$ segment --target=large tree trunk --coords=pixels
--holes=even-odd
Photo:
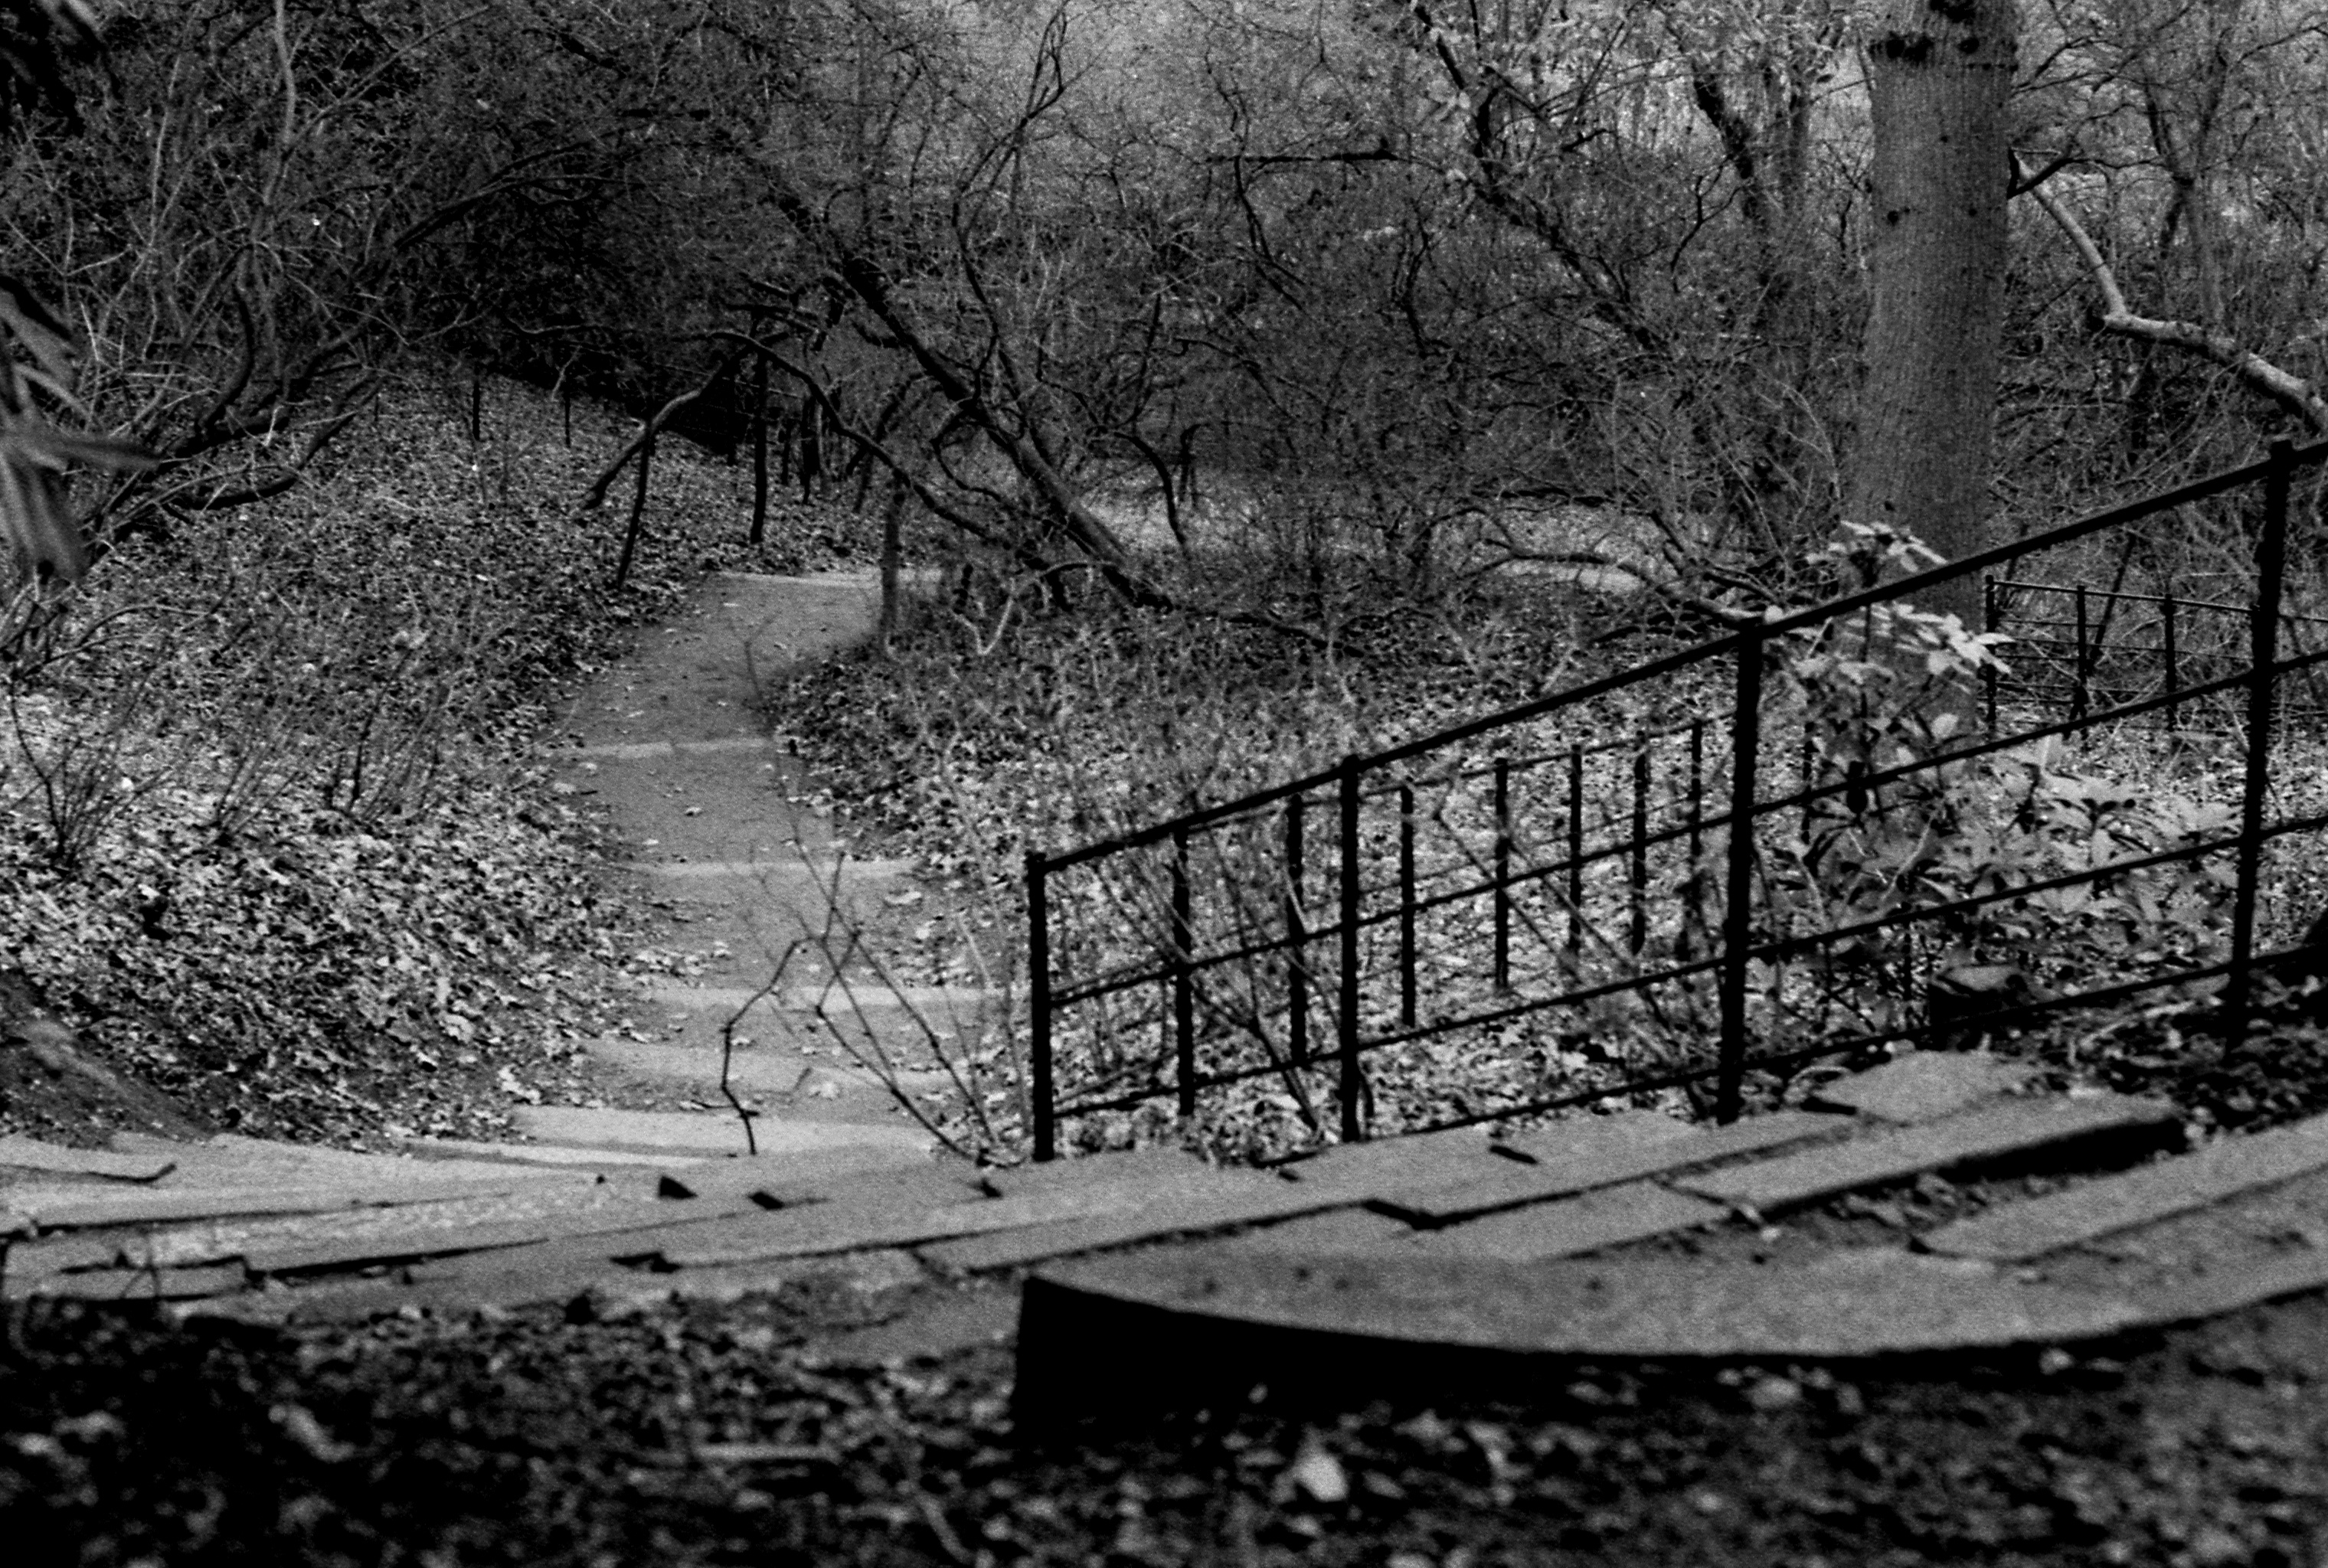
[[[2010,164],[2005,113],[2015,59],[2016,13],[2013,0],[1884,0],[1867,34],[1865,56],[1873,113],[1872,220],[1867,253],[1872,304],[1863,342],[1863,384],[1845,498],[1847,515],[1854,521],[1896,526],[1952,560],[1983,544],[2003,310]],[[1975,624],[1978,585],[1961,581],[1926,605]]]

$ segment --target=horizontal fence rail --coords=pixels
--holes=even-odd
[[[2328,620],[2314,578],[2289,589],[2290,493],[2328,453],[2277,443],[2265,460],[1814,607],[1749,621],[1699,646],[1173,820],[1028,861],[1032,1133],[1037,1160],[1056,1157],[1063,1125],[1156,1114],[1198,1120],[1224,1090],[1266,1105],[1291,1145],[1553,1113],[1617,1095],[1677,1094],[1722,1121],[1741,1113],[1750,1078],[1893,1042],[1947,1041],[1968,1029],[2218,976],[2235,1012],[2268,944],[2308,923],[2295,842],[2328,829],[2317,766],[2275,782],[2275,750],[2320,728]],[[2243,583],[2176,581],[2143,533],[2145,521],[2210,504],[2234,512],[2254,544]],[[1953,583],[1974,584],[1992,659],[1957,651],[1933,688],[1906,696],[1933,652],[1931,622],[1901,611]],[[2161,746],[2225,780],[2238,800],[2187,800],[2161,785]],[[2008,956],[2033,962],[2024,991],[1957,999],[1952,990]],[[2189,941],[2144,946],[2109,934],[2155,919],[2163,897]],[[1626,714],[1704,716],[1640,723]]]

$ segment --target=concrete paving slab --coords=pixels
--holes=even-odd
[[[1573,1359],[1861,1359],[1898,1354],[2070,1343],[2113,1337],[2143,1321],[2127,1301],[1949,1272],[1943,1290],[1929,1263],[1904,1255],[1855,1271],[1843,1287],[1795,1270],[1644,1261],[1522,1263],[1471,1258],[1303,1258],[1207,1244],[1047,1268],[1027,1282],[1018,1340],[1018,1385],[1022,1412],[1041,1416],[1092,1408],[1094,1400],[1201,1402],[1219,1390],[1316,1385],[1347,1395],[1351,1367],[1365,1366],[1366,1398],[1411,1384],[1448,1400],[1475,1392],[1509,1399],[1554,1390],[1572,1376]],[[1107,1357],[1104,1376],[1094,1376],[1100,1347],[1137,1344],[1141,1356]]]
[[[907,859],[789,859],[774,857],[743,859],[677,859],[675,853],[658,859],[625,862],[621,869],[663,878],[688,882],[736,881],[786,897],[820,890],[847,895],[854,887],[873,883],[892,883],[913,875],[916,864]]]
[[[1807,1103],[1815,1109],[1845,1111],[1894,1123],[1911,1124],[1935,1121],[2019,1089],[2037,1075],[2032,1065],[2004,1060],[1984,1053],[1911,1050],[1876,1068],[1830,1083]]]
[[[643,1044],[625,1039],[596,1038],[585,1042],[591,1059],[632,1076],[717,1092],[724,1064],[728,1066],[729,1084],[743,1093],[794,1095],[801,1103],[787,1108],[786,1116],[824,1120],[858,1119],[869,1113],[887,1116],[896,1110],[893,1094],[873,1072],[821,1056],[812,1056],[755,1042],[726,1059],[719,1047],[712,1044]],[[908,1069],[896,1074],[900,1087],[910,1093],[952,1083],[951,1075],[942,1071]],[[836,1087],[829,1096],[813,1092],[828,1079]]]
[[[1500,1141],[1503,1148],[1538,1163],[1601,1157],[1613,1152],[1656,1145],[1687,1137],[1695,1130],[1691,1122],[1657,1112],[1629,1109],[1603,1114],[1580,1114],[1546,1126],[1509,1132]]]
[[[314,1214],[479,1195],[496,1189],[470,1178],[433,1185],[414,1184],[385,1192],[378,1187],[331,1185],[305,1187],[146,1188],[95,1195],[87,1188],[8,1192],[4,1198],[10,1212],[32,1216],[42,1228],[76,1229],[136,1225],[158,1225],[265,1215]],[[536,1172],[519,1171],[519,1181],[540,1179]],[[594,1179],[587,1172],[562,1173],[582,1180]]]
[[[1263,1225],[1226,1239],[1222,1244],[1251,1246],[1284,1253],[1369,1253],[1387,1248],[1410,1249],[1418,1234],[1413,1226],[1402,1220],[1366,1207],[1349,1207],[1304,1215],[1289,1220]]]
[[[241,1188],[307,1185],[373,1186],[384,1193],[411,1186],[437,1187],[453,1180],[474,1178],[484,1184],[505,1184],[520,1176],[504,1165],[455,1157],[428,1162],[403,1154],[360,1152],[224,1135],[196,1144],[174,1144],[139,1135],[117,1134],[113,1141],[121,1152],[169,1158],[178,1167],[157,1184],[174,1188],[198,1186]]]
[[[1235,1196],[1255,1186],[1268,1188],[1282,1185],[1255,1173],[1205,1170],[1166,1182],[1149,1178],[1065,1187],[972,1203],[915,1209],[816,1207],[678,1228],[658,1239],[656,1254],[666,1266],[684,1268],[925,1244],[1031,1228],[1049,1231],[1081,1221]]]
[[[1691,1127],[1683,1137],[1662,1137],[1627,1146],[1619,1144],[1599,1152],[1499,1169],[1474,1181],[1420,1186],[1383,1194],[1381,1207],[1418,1225],[1443,1224],[1704,1165],[1713,1161],[1846,1134],[1851,1127],[1840,1118],[1801,1112],[1775,1112],[1722,1127]]]
[[[1729,1212],[1723,1206],[1668,1189],[1651,1181],[1638,1181],[1495,1214],[1417,1235],[1410,1245],[1432,1255],[1498,1258],[1523,1261],[1575,1256],[1632,1242],[1720,1223]]]
[[[1097,1153],[986,1171],[984,1182],[999,1197],[1011,1197],[1095,1182],[1119,1182],[1150,1178],[1167,1184],[1191,1173],[1213,1169],[1199,1156],[1174,1148],[1147,1148]]]
[[[1316,1179],[1305,1183],[1259,1178],[1225,1187],[1216,1195],[1190,1194],[1151,1202],[1132,1209],[928,1245],[919,1249],[925,1263],[952,1273],[984,1272],[1178,1235],[1198,1235],[1358,1205],[1371,1182]]]
[[[1370,1197],[1400,1189],[1490,1179],[1507,1170],[1528,1169],[1526,1160],[1496,1151],[1483,1127],[1468,1127],[1337,1145],[1310,1157],[1279,1168],[1288,1180]]]
[[[1930,1252],[2004,1261],[2024,1260],[2210,1207],[2239,1195],[2328,1168],[2328,1115],[2261,1133],[2226,1139],[2193,1151],[2037,1198],[2019,1201],[1942,1227],[1921,1239]]]
[[[2328,1289],[2328,1249],[2312,1248],[2288,1253],[2250,1267],[2233,1272],[2199,1274],[2146,1298],[2143,1303],[2147,1319],[2161,1327],[2201,1320],[2275,1300]]]
[[[741,1121],[730,1113],[643,1112],[575,1107],[532,1106],[517,1108],[512,1116],[520,1131],[551,1143],[662,1152],[667,1150],[746,1156],[746,1141]],[[796,1153],[813,1153],[846,1147],[886,1150],[902,1162],[927,1159],[935,1141],[916,1126],[802,1122],[764,1115],[754,1122],[753,1135],[762,1158],[775,1158]]]
[[[176,1169],[176,1158],[158,1152],[127,1152],[70,1148],[20,1135],[0,1137],[0,1166],[7,1172],[39,1172],[46,1174],[76,1175],[135,1182],[152,1182]]]
[[[553,763],[568,758],[596,761],[634,761],[709,754],[762,753],[784,754],[784,747],[773,737],[747,733],[705,740],[660,741],[572,746],[556,748],[546,759]]]
[[[2211,1205],[2133,1228],[2117,1231],[2081,1243],[2074,1253],[2150,1265],[2169,1272],[2228,1272],[2253,1266],[2294,1249],[2328,1249],[2328,1171],[2317,1171],[2223,1198]],[[2052,1253],[2038,1265],[2050,1275],[2070,1253]]]
[[[371,1229],[341,1236],[291,1238],[248,1246],[241,1256],[254,1273],[275,1275],[349,1270],[379,1264],[502,1252],[539,1244],[568,1240],[599,1248],[602,1257],[634,1248],[636,1238],[681,1222],[699,1222],[726,1216],[765,1212],[748,1197],[610,1203],[592,1209]]]
[[[525,1167],[588,1168],[610,1170],[696,1167],[721,1157],[707,1154],[631,1151],[575,1145],[491,1143],[458,1140],[417,1138],[401,1141],[401,1146],[418,1159],[433,1160],[462,1159],[487,1160]]]
[[[1676,1179],[1675,1185],[1703,1197],[1766,1215],[1854,1190],[1913,1178],[1925,1173],[2003,1165],[2029,1165],[2113,1155],[2127,1158],[2181,1142],[2182,1120],[2177,1108],[2160,1103],[2105,1094],[2089,1098],[2011,1098],[1938,1122],[1890,1129],[1844,1142]]]
[[[426,1303],[439,1310],[472,1310],[483,1306],[514,1307],[570,1299],[598,1289],[621,1296],[642,1285],[654,1294],[667,1294],[660,1276],[613,1262],[608,1253],[617,1249],[602,1237],[552,1238],[527,1245],[413,1263],[398,1273],[414,1290],[426,1292]]]
[[[84,1234],[63,1235],[18,1243],[8,1248],[0,1279],[13,1285],[58,1272],[115,1267],[125,1263],[117,1237]]]
[[[742,1160],[714,1161],[665,1173],[654,1187],[664,1197],[751,1197],[778,1208],[808,1203],[838,1202],[907,1206],[982,1199],[990,1195],[976,1167],[949,1156],[906,1163],[889,1159],[886,1150],[842,1148],[821,1154],[777,1160]]]
[[[180,1267],[346,1244],[358,1258],[372,1239],[596,1213],[616,1205],[639,1207],[648,1196],[600,1184],[526,1189],[405,1204],[341,1209],[330,1212],[212,1220],[108,1238],[119,1262],[128,1266]]]

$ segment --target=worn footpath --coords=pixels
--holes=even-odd
[[[663,966],[632,1030],[592,1046],[601,1063],[667,1108],[529,1107],[512,1144],[415,1143],[399,1156],[358,1155],[224,1137],[199,1143],[125,1135],[105,1152],[0,1139],[8,1294],[166,1300],[181,1310],[286,1323],[582,1299],[726,1298],[824,1275],[894,1302],[896,1320],[827,1349],[877,1359],[1018,1337],[1020,1404],[1029,1411],[1194,1396],[1207,1380],[1315,1378],[1358,1397],[1406,1376],[1512,1390],[1578,1358],[1852,1358],[2109,1340],[2328,1284],[2328,1118],[2192,1148],[2175,1106],[2046,1084],[2026,1067],[1981,1054],[1920,1053],[1821,1084],[1799,1106],[1713,1128],[1642,1110],[1582,1117],[1496,1141],[1476,1129],[1336,1148],[1274,1171],[1219,1169],[1172,1150],[1122,1152],[1015,1169],[982,1169],[945,1150],[912,1108],[945,1088],[944,1047],[987,1022],[995,1000],[964,988],[896,986],[847,936],[887,900],[913,897],[909,865],[848,857],[798,760],[770,742],[759,699],[774,674],[868,634],[876,591],[869,578],[717,576],[577,704],[552,757],[564,787],[605,812],[619,865],[668,919]]]

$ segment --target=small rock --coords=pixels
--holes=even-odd
[[[336,1440],[305,1406],[294,1402],[276,1404],[269,1412],[269,1417],[289,1440],[319,1462],[338,1463],[352,1456],[357,1451],[356,1446]]]
[[[1293,1490],[1319,1503],[1332,1505],[1347,1500],[1350,1488],[1347,1475],[1340,1462],[1330,1453],[1321,1449],[1310,1448],[1297,1458],[1288,1473]]]
[[[1755,1410],[1769,1413],[1788,1409],[1800,1404],[1805,1396],[1801,1385],[1790,1378],[1774,1376],[1764,1376],[1754,1380],[1744,1392],[1747,1401]]]
[[[2249,1563],[2254,1556],[2244,1542],[2230,1531],[2220,1526],[2211,1525],[2201,1529],[2190,1539],[2184,1553],[2192,1568],[2230,1568]]]

